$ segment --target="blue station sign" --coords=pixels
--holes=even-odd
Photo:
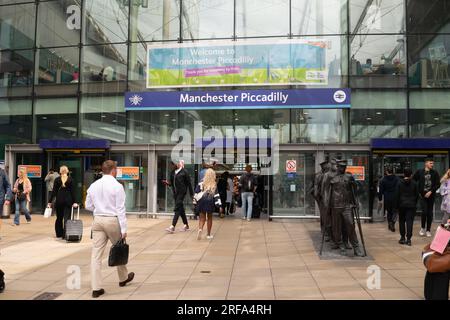
[[[186,91],[163,91],[125,92],[125,111],[151,110],[196,110],[219,109],[271,109],[294,108],[325,109],[339,109],[350,108],[351,104],[351,90],[347,88],[328,88],[326,89],[291,89],[281,90],[277,89],[263,90],[234,90]]]

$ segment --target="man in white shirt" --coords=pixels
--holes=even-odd
[[[117,172],[116,162],[107,159],[102,165],[103,177],[92,184],[89,188],[87,192],[85,207],[88,211],[93,211],[94,219],[92,227],[93,245],[91,260],[91,274],[92,296],[96,298],[106,293],[102,287],[101,265],[102,259],[108,240],[115,244],[118,240],[127,238],[127,221],[125,209],[125,192],[123,186],[115,179]],[[121,288],[134,279],[134,273],[128,273],[127,267],[118,265],[119,285]]]

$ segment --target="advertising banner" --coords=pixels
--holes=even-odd
[[[195,110],[218,109],[265,109],[288,108],[331,109],[337,109],[350,108],[351,104],[351,90],[346,88],[324,89],[287,89],[279,90],[275,89],[267,90],[228,90],[220,91],[216,90],[206,91],[163,91],[129,92],[125,92],[125,111],[146,110]]]
[[[42,167],[39,165],[19,165],[18,168],[18,172],[23,169],[25,169],[27,174],[28,178],[41,178],[42,176]]]
[[[117,167],[117,177],[116,175],[117,180],[139,180],[140,167]]]
[[[152,46],[147,46],[147,88],[168,88],[222,86],[281,85],[326,85],[328,81],[328,74],[325,50],[329,49],[330,42],[322,40],[296,40],[246,41],[217,41],[206,43],[202,42],[198,44],[167,44],[162,47]]]
[[[352,174],[356,181],[364,181],[365,179],[365,167],[363,166],[347,166],[346,172]]]

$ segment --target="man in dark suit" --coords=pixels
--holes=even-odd
[[[165,181],[165,184],[172,187],[172,190],[175,202],[175,209],[174,207],[175,214],[173,220],[172,225],[165,230],[170,233],[174,233],[176,225],[180,216],[182,219],[184,224],[183,231],[188,231],[189,229],[188,221],[186,215],[184,205],[184,199],[188,190],[192,199],[193,197],[193,190],[189,174],[184,168],[184,161],[180,160],[177,164],[176,169],[171,172],[170,178],[169,182]]]

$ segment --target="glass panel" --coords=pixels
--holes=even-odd
[[[77,112],[77,98],[67,99],[38,99],[35,103],[35,115],[36,137],[37,141],[40,139],[62,139],[66,138],[68,139],[76,137],[77,133],[77,125],[78,121]]]
[[[17,3],[34,2],[33,0],[0,0],[0,5],[13,4]]]
[[[118,162],[118,166],[131,166],[140,167],[140,171],[139,180],[125,181],[120,181],[124,186],[126,194],[126,212],[142,212],[147,211],[147,199],[148,187],[147,183],[148,179],[148,161],[147,152],[129,152],[125,153],[111,153],[111,159]]]
[[[33,78],[33,66],[34,54],[32,50],[28,50],[24,51],[0,51],[0,96],[31,96],[31,89]]]
[[[425,34],[418,36],[408,36],[408,43],[409,73],[409,83],[411,87],[433,88],[450,87],[450,72],[449,63],[450,41],[450,35],[437,35]]]
[[[82,97],[81,102],[81,136],[85,138],[104,139],[108,139],[114,142],[125,142],[125,134],[126,116],[124,110],[123,96],[117,97]]]
[[[36,66],[36,87],[35,89],[38,95],[51,95],[76,94],[78,89],[79,73],[79,51],[78,47],[67,47],[65,48],[43,49],[38,49],[36,59],[40,62]]]
[[[382,137],[389,138],[399,138],[406,137],[406,92],[402,91],[381,91],[353,90],[352,95],[351,124],[351,141],[365,143],[369,142],[370,138],[378,138]]]
[[[337,109],[332,109],[328,110],[322,109],[292,109],[291,121],[292,125],[292,143],[345,143],[347,140],[347,119],[346,121],[345,111]]]
[[[88,44],[98,44],[123,42],[127,40],[128,36],[128,1],[106,0],[85,0],[84,4],[83,37],[83,43]],[[134,3],[137,1],[131,1]]]
[[[57,1],[42,2],[39,4],[38,15],[37,46],[40,47],[49,47],[60,46],[77,45],[80,41],[81,15],[80,1],[74,0],[59,0]]]
[[[292,0],[292,33],[296,35],[346,34],[347,30],[347,0],[296,0]]]
[[[406,57],[405,38],[401,35],[356,35],[351,41],[351,56],[350,63],[351,87],[380,87],[385,88],[406,87]]]
[[[174,40],[179,39],[180,29],[180,16],[179,1],[173,0],[154,0],[152,1],[143,1],[145,6],[142,5],[138,6],[133,4],[131,8],[131,18],[130,41],[134,42],[141,41]]]
[[[289,0],[275,0],[262,2],[255,0],[242,0],[236,2],[236,36],[241,37],[264,36],[285,36],[289,34]]]
[[[130,91],[142,91],[146,90],[147,64],[147,46],[153,43],[131,43],[129,49],[129,75],[128,73],[129,81]]]
[[[149,143],[164,144],[171,143],[171,136],[173,131],[179,127],[177,124],[177,111],[133,111],[128,113],[128,143],[144,144]]]
[[[404,0],[386,0],[380,1],[354,0],[350,0],[350,18],[351,34],[358,34],[383,33],[403,33],[405,24],[404,13]]]
[[[30,126],[32,122],[31,112],[32,114],[32,105],[31,100],[12,100],[0,99],[0,151],[0,158],[4,157],[5,144],[24,143],[31,143],[31,133]]]
[[[183,28],[183,38],[188,39],[233,38],[233,33],[234,5],[233,1],[214,0],[210,1],[194,0],[183,0],[183,18],[182,22]]]
[[[309,215],[316,215],[315,210],[315,204],[312,195],[308,192],[313,183],[315,170],[315,159],[313,153],[284,153],[280,153],[279,169],[278,173],[273,175],[273,215],[280,215],[296,216]],[[286,160],[296,160],[297,166],[297,170],[296,174],[287,174],[285,171]]]
[[[0,12],[0,50],[7,49],[14,49],[31,48],[34,46],[35,10],[35,4],[24,4],[22,5],[17,5],[1,7]]]
[[[127,46],[123,44],[108,44],[110,45],[98,46],[85,46],[82,50],[82,93],[97,93],[102,94],[106,92],[115,93],[123,93],[125,90],[126,81],[127,55]]]
[[[16,153],[16,161],[14,171],[13,169],[14,174],[13,178],[11,182],[13,184],[17,178],[17,171],[18,165],[42,165],[42,178],[31,178],[30,180],[32,184],[32,191],[30,195],[31,201],[30,205],[31,213],[38,214],[42,214],[45,201],[46,201],[46,188],[44,180],[47,170],[46,166],[45,153]],[[25,222],[24,218],[21,217],[22,222]]]
[[[450,33],[450,25],[448,22],[448,12],[450,12],[450,2],[447,0],[434,0],[431,2],[428,0],[415,0],[413,1],[408,1],[407,6],[407,25],[409,33]]]
[[[423,91],[412,91],[410,94],[410,116],[411,136],[420,137],[450,137],[450,111],[449,107],[450,95],[449,91],[428,90]]]

